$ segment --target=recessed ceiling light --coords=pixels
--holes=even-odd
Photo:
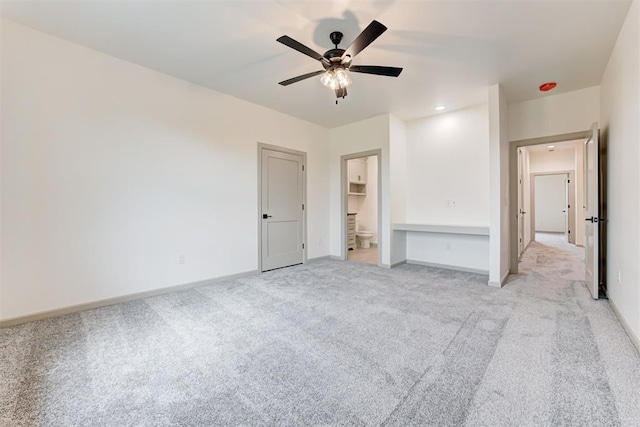
[[[447,107],[443,105],[439,105],[434,108],[437,111],[442,111]]]
[[[546,148],[550,149],[554,149],[555,147],[555,145],[550,145]]]

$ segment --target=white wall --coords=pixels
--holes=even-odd
[[[575,243],[578,246],[584,246],[585,232],[585,224],[583,211],[584,207],[584,144],[582,143],[577,143],[575,147],[574,169],[575,187],[574,202],[576,223],[575,230],[576,230]]]
[[[509,202],[509,114],[506,96],[498,83],[489,87],[488,91],[489,107],[489,121],[490,187],[490,199],[491,203],[490,220],[490,249],[489,286],[502,286],[509,272],[509,260],[510,245]]]
[[[372,243],[377,243],[378,235],[378,193],[378,161],[377,156],[370,156],[367,160],[367,186],[366,195],[363,199],[357,218],[359,220],[360,228],[363,230],[373,231],[374,236],[371,240]]]
[[[489,226],[489,156],[488,109],[487,104],[412,121],[407,124],[407,148],[406,159],[407,181],[407,201],[406,222],[413,223]],[[456,266],[488,271],[488,238],[475,236],[445,235],[428,235],[418,232],[407,232],[407,260]]]
[[[348,195],[348,213],[357,213],[356,218],[357,223],[362,230],[372,231],[374,235],[371,240],[372,243],[377,243],[378,233],[378,169],[378,161],[377,156],[370,156],[365,159],[367,166],[366,187],[366,196]],[[352,159],[347,162],[352,162]]]
[[[566,232],[566,215],[563,211],[566,206],[566,186],[567,174],[559,175],[544,175],[535,177],[535,196],[535,232],[551,232],[562,233]]]
[[[640,256],[640,174],[639,170],[640,156],[640,2],[635,0],[631,6],[604,74],[601,84],[602,101],[601,106],[601,134],[607,146],[607,169],[608,173],[607,192],[608,265],[607,276],[608,291],[610,302],[618,308],[622,321],[629,326],[640,350]],[[617,281],[619,271],[621,280]]]
[[[575,91],[547,96],[537,99],[509,105],[509,139],[512,141],[584,131],[589,129],[592,123],[599,121],[599,101],[600,91],[598,86]]]
[[[263,142],[305,151],[308,155],[308,258],[327,256],[329,223],[328,146],[329,131],[323,128],[11,23],[3,20],[2,31],[2,186],[2,297],[0,318],[10,318],[58,308],[257,269],[257,142]],[[186,254],[186,264],[177,265],[178,254]]]
[[[372,118],[329,130],[329,137],[330,144],[329,161],[330,209],[329,215],[330,221],[330,254],[334,257],[341,257],[343,244],[343,226],[341,192],[341,156],[378,149],[381,150],[381,161],[382,167],[379,171],[382,183],[381,194],[382,211],[381,216],[381,227],[378,231],[378,242],[382,257],[382,264],[390,266],[390,206],[389,183],[389,115],[382,115]]]
[[[406,124],[395,116],[389,114],[389,129],[390,179],[390,211],[391,223],[401,223],[406,221],[407,215],[408,182],[407,163],[408,137]],[[406,246],[406,234],[402,232],[395,232],[391,231],[391,239],[390,265],[396,265],[403,262],[407,259]]]
[[[530,152],[530,173],[542,173],[574,170],[575,164],[575,150],[571,148],[569,149],[564,149],[551,152]]]
[[[531,187],[530,164],[530,151],[525,147],[522,148],[524,157],[523,162],[523,209],[525,213],[523,218],[524,218],[523,224],[524,230],[524,249],[530,243],[533,237],[531,232],[532,228],[531,223],[533,215],[531,200]]]
[[[489,225],[489,168],[488,109],[487,104],[409,122],[407,126],[408,135],[407,158],[408,183],[407,188],[407,223],[418,223],[468,225]]]

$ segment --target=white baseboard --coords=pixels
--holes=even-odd
[[[181,290],[185,290],[218,282],[257,274],[257,270],[250,271],[194,282],[172,286],[105,299],[38,312],[32,314],[4,319],[0,321],[0,328],[15,326],[33,321],[56,317],[81,311],[103,307],[120,303],[128,302],[145,298],[164,294]]]
[[[461,266],[457,266],[445,264],[434,263],[408,259],[405,263],[410,264],[420,265],[437,268],[459,271],[484,275],[488,275],[488,271],[486,270],[465,267]]]
[[[342,257],[340,256],[330,255],[329,258],[330,259],[332,260],[343,261]]]
[[[324,260],[326,260],[333,259],[329,255],[318,257],[307,259],[306,263],[312,263]]]
[[[610,297],[608,300],[611,307],[614,313],[622,325],[630,339],[640,354],[640,337],[633,331],[628,323],[614,302]]]
[[[505,284],[510,274],[509,270],[508,272],[507,270],[503,275],[500,280],[500,282],[493,281],[489,281],[488,284],[488,286],[499,288],[502,288]]]

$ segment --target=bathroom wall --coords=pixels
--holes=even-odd
[[[367,159],[367,177],[366,196],[362,198],[362,202],[358,211],[357,219],[361,229],[371,231],[375,233],[371,241],[373,243],[377,243],[378,235],[377,231],[378,225],[378,199],[377,195],[378,185],[377,156],[372,156]]]

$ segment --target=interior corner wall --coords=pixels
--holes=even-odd
[[[382,186],[380,190],[381,198],[379,202],[381,206],[380,228],[378,232],[378,243],[383,265],[390,266],[390,240],[391,232],[390,199],[389,132],[390,123],[388,114],[378,116],[329,130],[329,175],[330,195],[328,216],[330,220],[330,256],[342,258],[343,240],[343,225],[341,169],[341,156],[381,149],[381,169],[379,170]]]
[[[389,140],[390,162],[390,179],[391,223],[402,223],[406,221],[407,201],[407,186],[408,182],[407,173],[407,129],[405,123],[393,115],[389,115]],[[390,264],[393,265],[403,262],[407,259],[406,232],[395,232],[391,230],[391,243]]]
[[[1,153],[2,319],[6,319],[238,273],[257,270],[258,215],[257,192],[258,141],[307,152],[307,219],[309,259],[329,254],[328,129],[198,86],[48,35],[8,21],[2,21],[2,149]],[[185,264],[178,264],[178,254],[185,254]]]
[[[509,140],[513,141],[585,131],[589,129],[593,123],[599,121],[600,103],[600,88],[596,86],[575,91],[546,96],[536,99],[509,105]]]
[[[632,4],[621,30],[601,82],[601,140],[606,145],[607,159],[607,283],[609,300],[617,310],[623,324],[627,326],[631,336],[640,351],[640,257],[640,174],[638,166],[640,162],[640,72],[640,0],[635,0]]]
[[[407,204],[406,221],[410,223],[473,226],[488,226],[490,209],[489,176],[489,151],[488,104],[476,106],[407,122]],[[408,261],[433,265],[441,265],[484,272],[489,271],[489,236],[462,235],[416,232],[406,232]]]
[[[489,87],[489,144],[490,166],[490,243],[489,286],[502,286],[509,272],[510,235],[509,212],[509,138],[509,106],[505,94],[498,83]]]

